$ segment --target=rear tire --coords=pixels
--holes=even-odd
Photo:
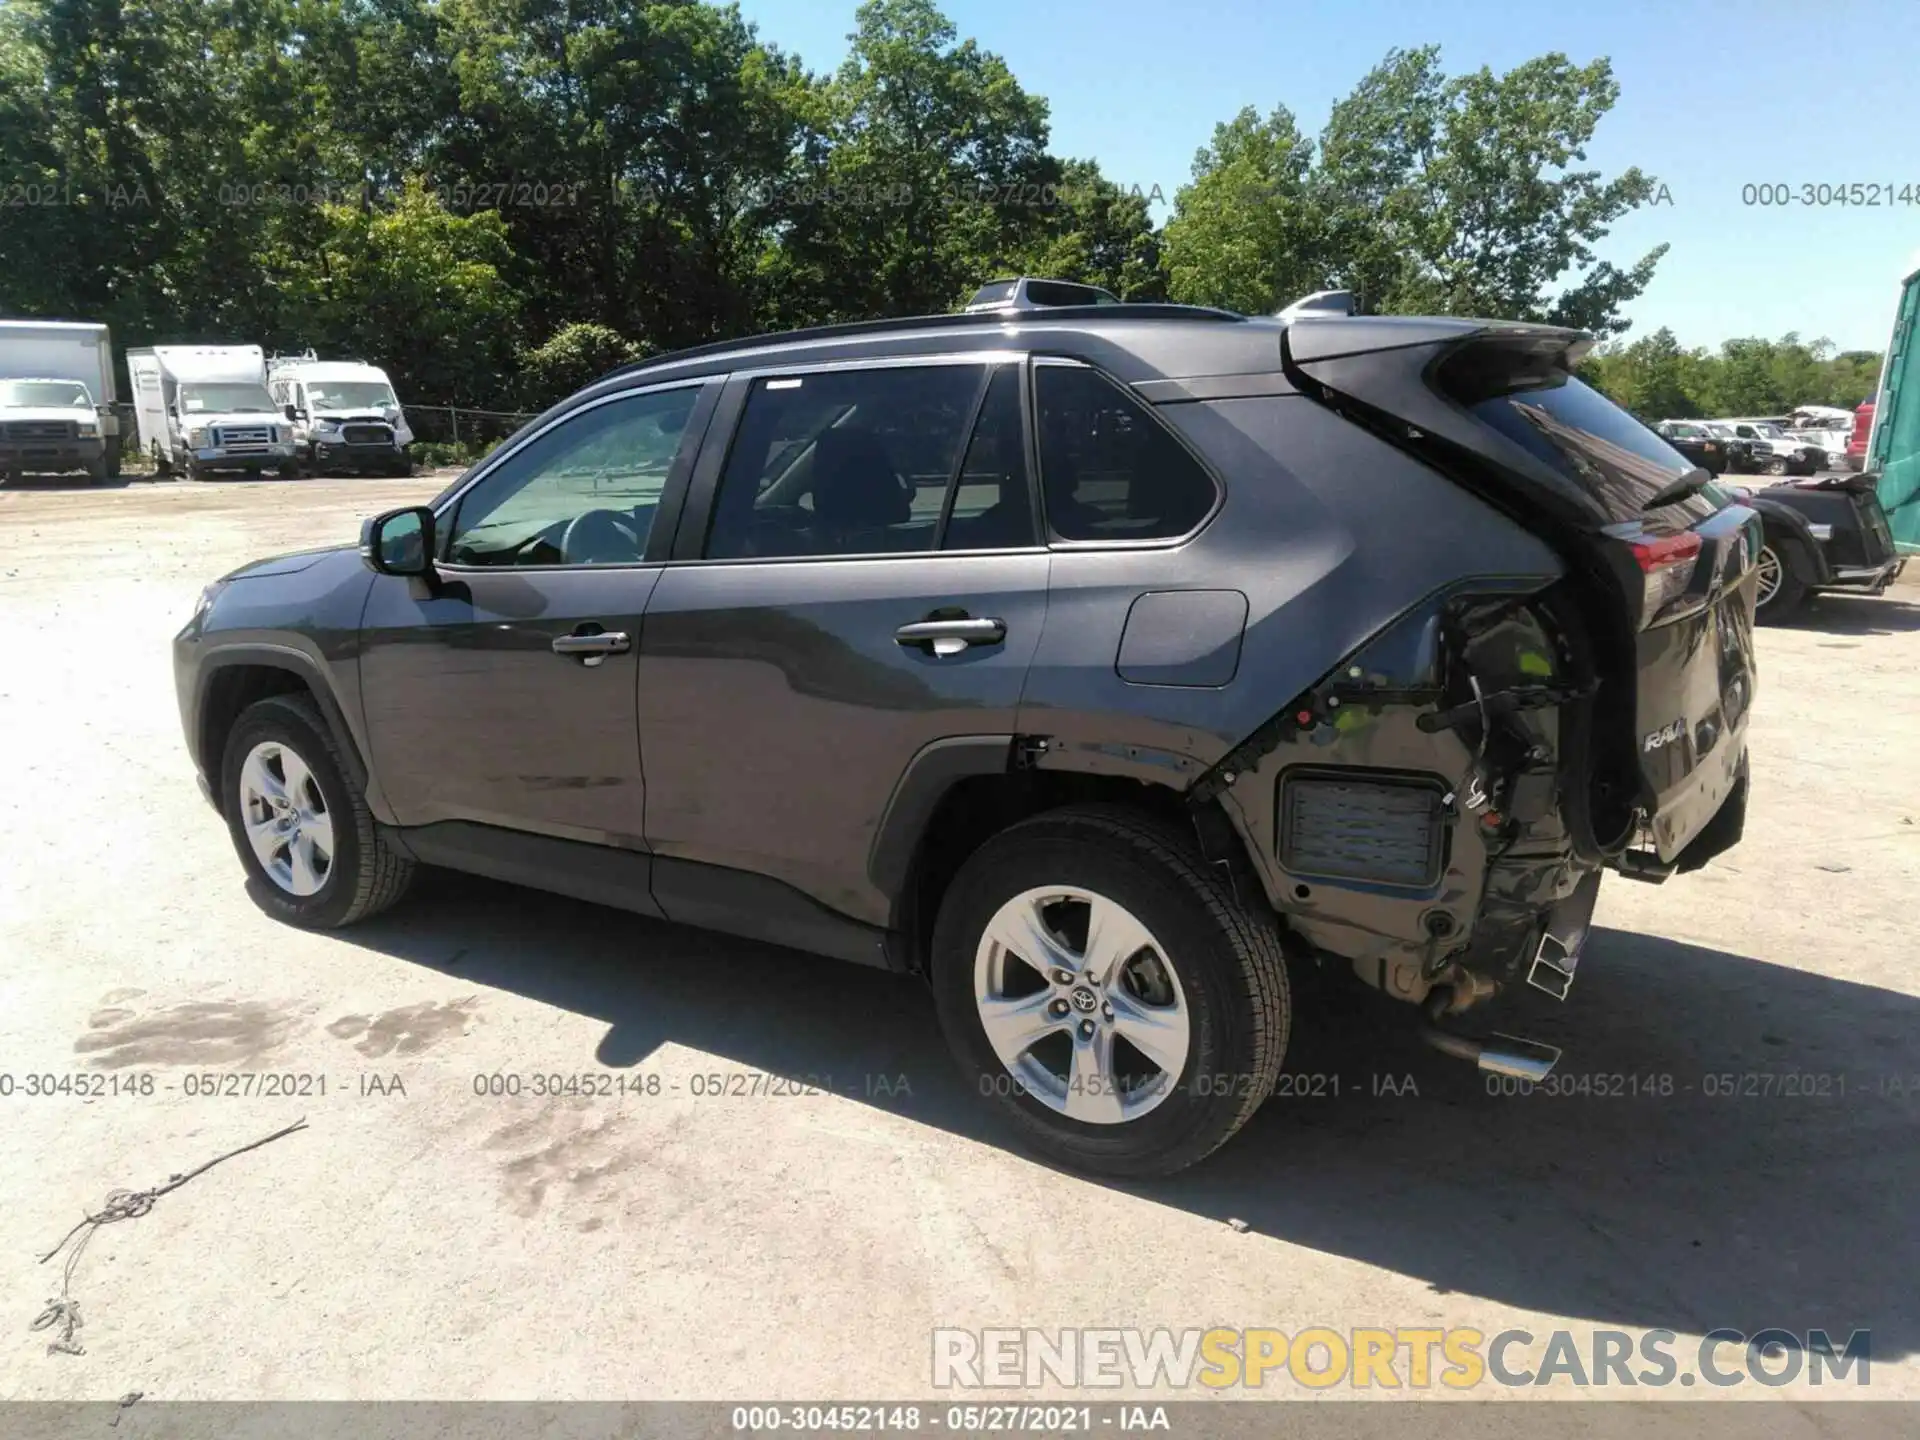
[[[1159,819],[1120,807],[1086,806],[1052,811],[1017,824],[987,842],[964,863],[941,903],[933,940],[932,977],[942,1030],[969,1084],[989,1100],[1033,1150],[1072,1169],[1119,1177],[1165,1176],[1194,1164],[1228,1141],[1272,1092],[1286,1050],[1291,1006],[1278,925],[1272,914],[1242,909],[1224,879],[1200,858],[1189,835]],[[1143,944],[1101,947],[1085,932],[1098,926]],[[1024,945],[1001,945],[995,934],[1021,935],[1021,922],[1038,917]],[[1045,1031],[1021,1050],[1025,1035],[1009,1039],[1009,1022]],[[1164,1067],[1132,1042],[1135,1035],[1171,1063]],[[997,1009],[997,1043],[982,1016]],[[1109,1076],[1107,1085],[1078,1083],[1097,1074]]]
[[[1775,624],[1789,619],[1803,607],[1810,591],[1796,572],[1795,563],[1799,556],[1796,542],[1767,536],[1759,558],[1760,584],[1756,600],[1755,618],[1758,623]]]
[[[248,875],[250,896],[271,917],[302,928],[337,929],[373,915],[399,901],[411,881],[415,865],[388,846],[378,833],[363,795],[347,781],[338,741],[310,696],[289,694],[262,699],[241,713],[226,741],[221,762],[219,798],[235,848]]]

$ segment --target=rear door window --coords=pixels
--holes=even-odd
[[[1649,498],[1696,465],[1653,431],[1578,378],[1567,376],[1555,383],[1478,398],[1455,393],[1479,418],[1582,486],[1599,501],[1613,521],[1641,517]],[[1664,514],[1703,518],[1721,507],[1711,494],[1699,493],[1662,509]]]
[[[950,505],[941,547],[946,550],[1015,548],[1036,545],[1035,523],[1024,455],[1025,446],[1021,415],[1020,368],[1010,363],[997,366],[988,386]]]
[[[843,370],[757,380],[752,387],[719,487],[705,554],[724,559],[875,555],[960,549],[1009,548],[1035,544],[1033,515],[1026,477],[1017,366],[959,363]]]
[[[1137,400],[1093,370],[1077,365],[1048,363],[1035,368],[1035,393],[1043,499],[1048,526],[1057,539],[1075,541],[1136,541],[1176,538],[1193,530],[1211,511],[1217,492],[1213,481],[1195,458]]]

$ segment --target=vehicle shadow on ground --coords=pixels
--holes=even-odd
[[[1910,1209],[1920,1181],[1920,999],[1650,935],[1597,930],[1567,1008],[1530,993],[1505,1019],[1515,1031],[1565,1047],[1559,1080],[1572,1094],[1516,1094],[1419,1044],[1399,1007],[1327,979],[1299,985],[1288,1085],[1236,1140],[1201,1166],[1171,1180],[1117,1187],[1158,1203],[1247,1227],[1249,1247],[1268,1237],[1385,1267],[1448,1292],[1605,1324],[1699,1333],[1713,1328],[1872,1331],[1876,1359],[1920,1350],[1920,1232]],[[927,993],[917,981],[435,871],[406,906],[343,937],[407,960],[601,1020],[608,1028],[591,1061],[630,1068],[668,1041],[710,1053],[750,1070],[795,1078],[830,1075],[844,1094],[864,1075],[889,1077],[865,1102],[985,1144],[1014,1149],[1009,1136],[948,1062]]]
[[[1801,630],[1843,635],[1869,636],[1920,631],[1920,604],[1894,597],[1848,596],[1832,593],[1814,596],[1802,611],[1777,627],[1786,630]]]

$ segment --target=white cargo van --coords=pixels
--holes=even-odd
[[[284,420],[267,391],[264,354],[259,346],[168,346],[128,351],[128,362],[140,443],[161,474],[182,473],[196,479],[215,472],[241,471],[256,476],[269,468],[283,474],[296,474],[291,426]]]
[[[300,356],[273,358],[268,365],[269,391],[293,428],[299,458],[316,472],[336,469],[397,475],[412,473],[407,448],[414,438],[387,374],[377,366],[354,360],[321,360],[309,352]]]
[[[119,475],[122,443],[111,338],[105,324],[27,320],[0,320],[0,479],[13,474],[41,474],[83,470],[96,481]]]

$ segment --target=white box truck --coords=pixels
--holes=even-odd
[[[162,475],[180,473],[197,480],[215,472],[242,472],[256,476],[269,469],[288,475],[296,473],[291,425],[284,419],[267,390],[264,354],[260,346],[196,346],[166,345],[128,351],[128,363],[140,444]]]
[[[412,466],[407,450],[414,438],[388,375],[378,367],[358,360],[320,360],[311,351],[299,356],[275,357],[268,362],[268,389],[291,425],[299,458],[314,471],[349,470],[356,473],[411,474]]]
[[[84,471],[97,482],[119,475],[122,441],[112,344],[108,326],[99,323],[0,319],[0,482],[13,475]]]

